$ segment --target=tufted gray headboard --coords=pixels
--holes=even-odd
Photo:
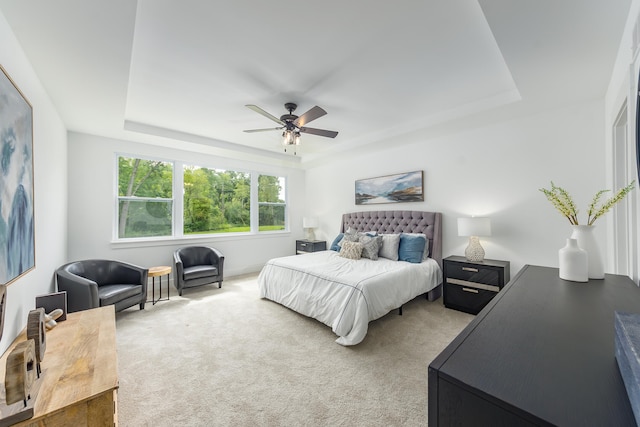
[[[430,257],[434,259],[442,269],[442,214],[438,212],[412,211],[364,211],[360,212],[345,213],[342,217],[341,232],[346,231],[350,227],[358,231],[376,231],[380,233],[424,233],[429,241]]]

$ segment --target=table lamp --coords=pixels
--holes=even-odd
[[[304,217],[303,220],[303,228],[307,231],[306,235],[306,239],[311,241],[315,241],[315,236],[314,229],[318,227],[318,221],[316,217]]]
[[[465,256],[468,261],[481,262],[484,260],[485,252],[480,244],[478,236],[491,236],[491,228],[490,219],[486,217],[472,217],[470,218],[458,218],[458,236],[469,236],[469,243],[465,251]]]

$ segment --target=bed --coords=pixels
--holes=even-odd
[[[311,317],[329,326],[338,337],[336,343],[347,346],[359,344],[365,337],[368,329],[368,323],[396,309],[402,314],[402,305],[424,293],[430,302],[440,297],[442,286],[442,240],[441,213],[417,211],[368,211],[343,214],[340,232],[376,233],[386,235],[408,233],[425,235],[428,249],[428,258],[419,261],[409,262],[380,257],[376,260],[364,258],[356,260],[345,258],[337,251],[332,249],[301,255],[296,255],[271,259],[265,264],[258,277],[260,297],[271,300],[306,316]]]

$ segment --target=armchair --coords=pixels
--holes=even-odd
[[[178,249],[174,253],[175,273],[174,284],[180,295],[182,295],[183,289],[218,282],[218,287],[221,288],[223,277],[223,273],[224,255],[216,249],[210,247],[198,246],[191,246]]]
[[[109,305],[115,305],[115,311],[121,311],[137,304],[143,309],[147,298],[147,289],[148,269],[119,261],[109,260],[93,259],[72,262],[64,265],[56,270],[56,275],[58,291],[67,291],[67,306],[68,312],[74,312]]]

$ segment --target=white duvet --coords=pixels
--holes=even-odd
[[[368,322],[379,318],[414,298],[431,290],[442,282],[442,273],[437,263],[430,258],[418,264],[380,258],[374,261],[369,259],[352,260],[341,257],[334,251],[328,250],[314,253],[271,259],[263,268],[258,278],[260,296],[279,303],[295,311],[318,320],[331,327],[334,333],[340,337],[335,341],[343,346],[359,344],[365,337],[368,329]]]

